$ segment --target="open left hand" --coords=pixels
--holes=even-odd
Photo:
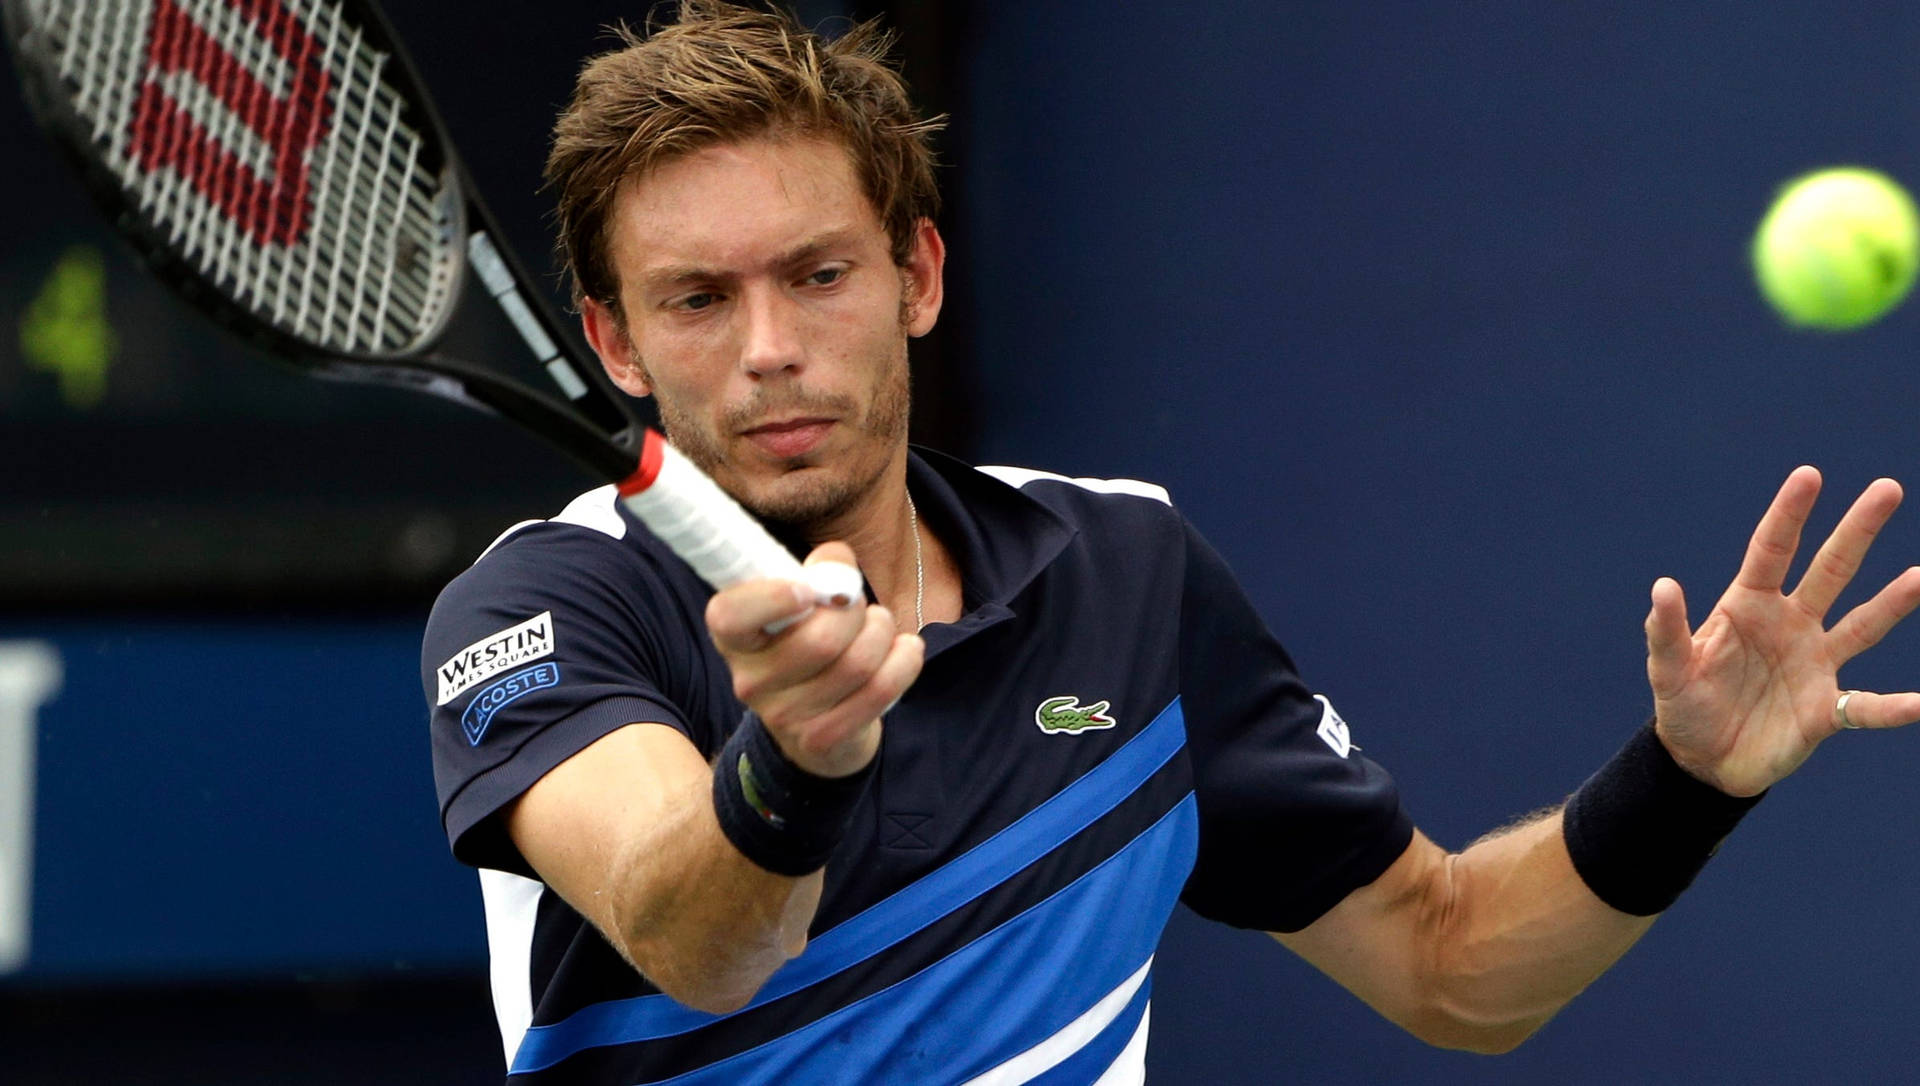
[[[1676,761],[1691,774],[1733,796],[1756,795],[1793,771],[1819,743],[1841,727],[1836,710],[1839,667],[1875,644],[1920,603],[1920,567],[1909,568],[1827,629],[1826,613],[1856,573],[1872,541],[1902,499],[1901,487],[1891,479],[1875,480],[1861,494],[1813,558],[1797,587],[1789,595],[1782,587],[1822,481],[1817,470],[1804,465],[1790,474],[1756,528],[1737,576],[1698,630],[1689,630],[1682,588],[1670,577],[1656,581],[1646,625],[1649,679],[1655,697],[1657,732]],[[1893,728],[1920,720],[1920,693],[1858,693],[1848,701],[1847,718],[1858,728]]]

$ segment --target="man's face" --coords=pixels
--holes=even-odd
[[[610,229],[611,255],[620,284],[624,334],[605,307],[587,302],[586,330],[616,383],[631,394],[655,396],[666,434],[694,462],[758,515],[803,526],[829,523],[846,514],[904,448],[908,411],[907,338],[931,329],[940,302],[940,238],[923,222],[907,269],[894,264],[887,235],[840,146],[827,141],[791,137],[719,145],[675,159],[623,187],[615,202]]]

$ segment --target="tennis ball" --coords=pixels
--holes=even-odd
[[[1911,197],[1889,177],[1865,168],[1831,168],[1808,174],[1788,183],[1781,191],[1756,232],[1751,251],[1760,291],[1786,321],[1796,325],[1832,330],[1847,330],[1873,322],[1897,304],[1912,286],[1920,256],[1920,220]]]

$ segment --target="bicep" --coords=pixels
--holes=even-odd
[[[629,858],[654,835],[666,832],[684,816],[687,805],[705,796],[711,780],[709,767],[687,736],[665,724],[637,723],[616,729],[586,747],[542,776],[506,811],[505,824],[513,843],[542,880],[604,933],[615,932],[621,875],[627,871]]]

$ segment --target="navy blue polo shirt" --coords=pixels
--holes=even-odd
[[[1175,901],[1236,927],[1296,931],[1387,869],[1413,834],[1390,776],[1359,753],[1332,704],[1309,691],[1224,564],[1154,487],[1125,481],[1075,480],[1015,469],[978,469],[916,449],[908,482],[921,516],[953,552],[963,576],[963,617],[927,628],[924,672],[887,718],[873,786],[830,862],[806,952],[777,971],[747,1007],[722,1017],[694,1011],[661,994],[531,871],[502,828],[499,812],[547,771],[610,731],[636,721],[676,728],[711,760],[744,712],[701,618],[711,590],[619,507],[610,487],[585,494],[556,519],[517,526],[442,593],[428,626],[422,658],[439,803],[455,856],[482,870],[497,1011],[514,1081],[587,1083],[960,1082],[991,1073],[1000,1081],[1089,1082],[1136,1072],[1144,1060],[1152,954]]]

